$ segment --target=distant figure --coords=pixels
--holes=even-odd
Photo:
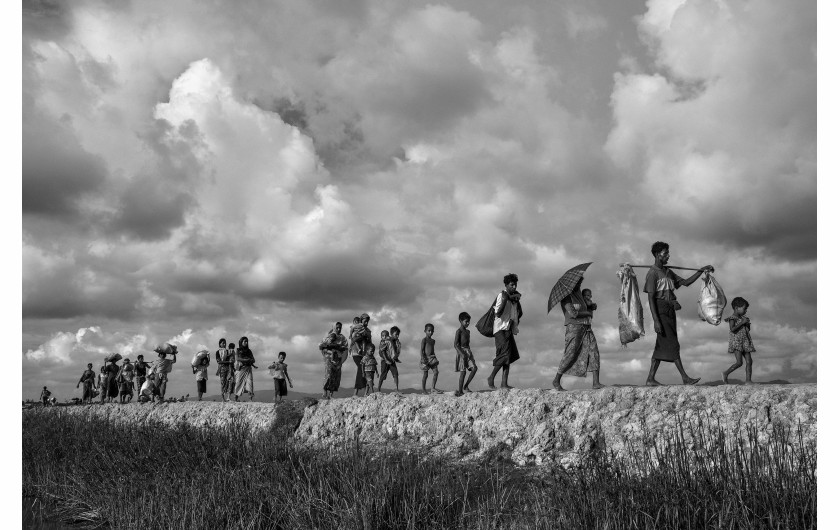
[[[116,361],[112,360],[107,362],[103,368],[104,370],[104,378],[100,377],[100,404],[104,403],[106,398],[110,404],[118,395],[119,391],[117,382],[117,378],[120,368],[116,365]]]
[[[362,364],[364,368],[366,383],[365,397],[373,393],[374,393],[374,379],[377,372],[376,360],[374,359],[375,347],[372,343],[365,343],[365,353],[363,357]]]
[[[357,367],[356,377],[354,385],[354,396],[367,388],[366,376],[362,364],[362,359],[366,351],[367,344],[372,344],[372,340],[371,331],[368,327],[370,321],[370,317],[367,313],[363,313],[358,319],[354,318],[354,324],[351,326],[349,340],[350,343],[349,352],[353,360]]]
[[[138,402],[143,403],[151,401],[160,396],[157,381],[158,375],[153,372],[148,375],[139,391],[138,398]]]
[[[219,376],[222,398],[222,402],[230,401],[230,396],[233,392],[234,372],[235,352],[233,343],[231,343],[231,349],[227,349],[227,342],[225,338],[221,338],[218,343],[219,347],[216,352],[216,360],[218,365],[216,375]]]
[[[391,354],[393,359],[395,363],[400,363],[399,356],[401,352],[401,343],[399,339],[401,330],[396,326],[392,326],[390,329],[391,345]]]
[[[561,304],[565,319],[565,342],[564,351],[553,384],[554,389],[560,391],[564,390],[561,384],[562,375],[567,374],[579,377],[585,377],[588,372],[592,372],[592,389],[599,389],[604,387],[599,380],[600,356],[596,338],[591,328],[592,317],[598,305],[592,300],[591,289],[579,289],[584,278],[580,278],[571,293],[562,300]]]
[[[278,360],[270,364],[269,367],[274,383],[274,402],[278,403],[282,401],[282,397],[288,394],[287,386],[294,388],[291,379],[288,374],[287,365],[285,364],[286,352],[282,351],[278,353]]]
[[[471,392],[469,385],[477,371],[477,366],[472,352],[470,346],[470,332],[468,328],[471,318],[468,312],[461,312],[458,317],[461,326],[456,330],[454,342],[454,347],[456,352],[455,367],[455,371],[459,373],[459,379],[458,390],[454,395],[461,396],[466,392]],[[466,371],[470,372],[465,382]]]
[[[323,389],[323,397],[326,399],[331,399],[333,393],[339,389],[341,378],[341,372],[343,364],[348,354],[348,342],[346,337],[341,333],[342,327],[342,322],[336,322],[333,327],[325,336],[319,344],[319,349],[323,356],[325,367],[325,371]]]
[[[392,374],[394,380],[397,393],[401,393],[399,389],[399,375],[394,354],[396,350],[395,342],[398,338],[400,331],[398,327],[394,326],[389,330],[383,330],[380,335],[379,353],[381,362],[381,372],[377,388],[377,392],[381,392],[381,388],[389,372]]]
[[[724,383],[728,385],[728,376],[734,371],[742,366],[744,358],[746,361],[746,384],[753,384],[751,377],[752,375],[752,362],[751,353],[756,351],[753,344],[750,333],[750,319],[745,315],[750,303],[741,297],[737,297],[732,300],[731,305],[733,309],[733,314],[724,320],[730,324],[729,338],[728,352],[735,354],[735,363],[722,373]]]
[[[436,358],[435,349],[435,341],[432,337],[434,330],[434,325],[428,322],[424,327],[425,336],[421,339],[420,352],[420,368],[423,373],[422,380],[422,391],[425,393],[443,393],[435,387],[436,385],[439,373],[438,366],[440,361]],[[426,386],[429,369],[433,372],[433,379],[431,391],[427,391]]]
[[[47,388],[47,386],[44,386],[42,391],[40,395],[40,398],[42,402],[42,406],[45,407],[49,404],[49,399],[51,395],[51,393]]]
[[[208,356],[206,356],[201,359],[199,366],[193,366],[192,370],[196,378],[198,397],[198,401],[202,401],[203,394],[207,392],[207,380],[208,376],[207,372],[210,361]]]
[[[82,401],[91,404],[93,397],[94,389],[96,382],[96,373],[92,370],[93,364],[88,362],[87,367],[77,383],[77,390],[82,383],[83,392]]]
[[[251,402],[254,396],[253,376],[253,372],[255,360],[254,356],[248,345],[248,338],[243,336],[239,342],[239,346],[236,351],[236,362],[237,370],[235,376],[235,400],[238,401],[243,392],[249,393]]]
[[[666,266],[669,260],[669,244],[658,241],[651,246],[651,252],[655,259],[655,263],[648,271],[643,291],[647,293],[655,331],[657,335],[649,373],[646,383],[647,386],[661,386],[659,382],[654,379],[661,361],[673,362],[681,375],[683,384],[694,385],[701,379],[689,377],[683,367],[680,356],[680,346],[677,334],[676,310],[682,309],[673,292],[680,287],[692,285],[705,271],[713,272],[714,268],[710,265],[704,266],[687,279],[681,278]]]
[[[499,370],[503,370],[501,387],[509,390],[508,380],[510,367],[520,356],[514,337],[519,331],[519,323],[523,313],[520,302],[521,294],[516,290],[518,283],[518,275],[511,273],[503,277],[504,288],[497,297],[494,307],[495,315],[493,326],[493,331],[496,350],[496,356],[493,361],[493,370],[487,381],[490,388],[495,390],[494,379]]]
[[[139,354],[135,363],[134,364],[134,385],[137,391],[139,399],[140,390],[145,382],[150,364],[144,361],[144,355]]]
[[[158,398],[161,402],[165,400],[166,389],[168,380],[168,374],[172,369],[172,365],[177,362],[177,347],[168,343],[159,346],[156,350],[158,354],[158,359],[153,362],[151,368],[152,372],[157,375],[156,382],[159,394]],[[170,360],[166,358],[166,354],[171,354],[173,358]]]
[[[119,390],[119,396],[120,404],[129,403],[133,397],[134,383],[134,370],[128,358],[123,360],[123,364],[120,368],[117,378],[117,382]]]

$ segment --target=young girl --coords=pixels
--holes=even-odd
[[[209,353],[208,356],[202,358],[198,365],[191,368],[196,377],[198,398],[198,402],[203,400],[203,394],[207,392],[207,382],[208,376],[207,372],[210,361],[209,360]]]
[[[370,342],[365,345],[365,354],[363,358],[362,363],[364,370],[366,382],[366,389],[365,396],[371,395],[374,391],[374,378],[378,372],[374,356],[375,350],[375,346]]]
[[[285,363],[286,353],[282,351],[278,353],[278,360],[275,362],[270,364],[269,367],[274,383],[275,392],[274,397],[275,404],[282,400],[282,396],[288,395],[287,384],[288,381],[288,387],[294,387],[287,371],[287,366]]]
[[[735,354],[736,362],[722,374],[724,384],[728,384],[728,377],[732,372],[741,367],[743,363],[742,359],[746,359],[746,384],[753,384],[751,379],[752,371],[752,362],[751,353],[755,351],[750,334],[750,318],[745,316],[749,304],[743,297],[737,297],[732,300],[731,305],[733,309],[733,314],[724,320],[729,322],[730,330],[728,351]]]

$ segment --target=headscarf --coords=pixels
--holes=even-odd
[[[251,351],[249,347],[245,346],[243,346],[243,343],[249,339],[245,336],[244,336],[242,337],[241,337],[238,343],[238,349],[243,351],[242,352],[244,353],[251,354]]]
[[[366,319],[370,320],[370,315],[366,313],[362,313],[359,318],[360,318],[360,324],[362,320]]]

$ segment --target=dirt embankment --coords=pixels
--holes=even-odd
[[[745,437],[751,429],[763,443],[775,429],[790,429],[792,441],[799,425],[805,441],[817,440],[817,389],[815,384],[700,387],[612,387],[597,391],[559,392],[531,389],[474,393],[456,399],[452,395],[380,394],[365,398],[285,402],[276,409],[272,404],[197,402],[152,405],[146,404],[56,407],[56,413],[103,417],[120,424],[154,423],[167,427],[185,423],[200,428],[224,429],[238,424],[255,432],[272,432],[311,447],[338,448],[355,441],[375,447],[412,448],[434,455],[467,459],[498,456],[522,464],[572,464],[599,447],[622,455],[650,448],[671,439],[681,431],[688,441],[697,436],[716,436],[721,433],[730,441]]]

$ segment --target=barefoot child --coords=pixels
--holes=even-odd
[[[420,368],[423,372],[422,383],[422,389],[424,393],[443,393],[439,390],[435,388],[438,377],[438,367],[439,361],[436,357],[434,347],[435,341],[432,337],[434,330],[434,324],[428,323],[424,326],[425,337],[421,339],[420,352]],[[431,391],[426,391],[426,384],[429,370],[433,371],[433,379]]]
[[[399,375],[393,353],[393,340],[388,330],[381,331],[381,337],[379,349],[379,353],[381,360],[381,374],[379,379],[377,391],[380,392],[382,385],[386,378],[389,372],[392,373],[397,393],[400,393],[399,388]],[[396,328],[398,335],[399,329],[395,327],[392,330]]]
[[[729,322],[730,330],[728,352],[735,354],[735,363],[722,373],[724,384],[728,384],[728,377],[732,372],[741,367],[743,363],[742,359],[746,359],[746,384],[752,384],[752,362],[751,353],[756,352],[750,334],[750,319],[745,315],[749,304],[743,297],[737,297],[732,300],[731,305],[733,309],[733,314],[724,320]]]
[[[127,357],[120,368],[117,378],[117,382],[119,390],[119,400],[121,404],[129,403],[133,397],[134,383],[134,368]]]
[[[207,382],[208,374],[207,372],[209,364],[209,355],[202,358],[197,366],[193,366],[192,370],[196,377],[198,401],[202,401],[203,395],[207,390]]]
[[[477,367],[472,353],[470,347],[470,332],[468,328],[471,318],[467,312],[461,312],[458,318],[461,325],[456,331],[454,345],[456,352],[455,372],[459,372],[459,383],[458,390],[455,395],[460,397],[465,392],[471,392],[469,385],[476,373]],[[465,377],[468,370],[470,373],[465,384]]]
[[[282,401],[282,397],[288,394],[287,386],[293,388],[293,385],[287,371],[287,365],[285,364],[286,352],[282,351],[278,353],[278,361],[271,363],[268,367],[271,373],[274,383],[274,390],[275,388],[274,399],[275,404]]]
[[[362,360],[362,365],[364,369],[365,377],[367,385],[366,388],[365,397],[373,393],[374,393],[374,380],[377,370],[376,361],[374,357],[375,350],[375,346],[370,342],[365,345],[365,354]]]

